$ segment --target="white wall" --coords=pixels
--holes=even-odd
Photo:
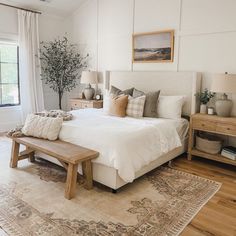
[[[64,26],[65,19],[60,17],[49,15],[43,13],[43,14],[39,16],[39,31],[40,41],[48,41],[53,40],[58,37],[64,36],[66,32],[66,28]],[[58,103],[59,105],[58,99],[58,95],[44,83],[43,82],[44,97],[45,109],[49,110],[52,109],[58,109]],[[64,97],[62,102],[62,106],[66,108],[66,97]]]
[[[229,73],[236,73],[236,1],[234,0],[121,0],[88,0],[67,20],[67,24],[70,25],[72,39],[91,54],[93,58],[89,66],[100,71],[109,70],[158,70],[181,71],[196,71],[203,72],[203,87],[209,87],[211,82],[212,73],[223,73],[226,71]],[[158,31],[164,29],[175,29],[175,38],[174,63],[142,63],[132,64],[132,34],[140,32]],[[236,97],[234,97],[234,104],[233,115],[236,115]]]
[[[18,41],[18,28],[17,11],[12,8],[0,6],[0,40],[9,40]],[[60,35],[64,34],[65,30],[63,27],[64,25],[64,19],[54,16],[50,16],[45,14],[41,14],[39,18],[39,25],[40,41],[45,40],[50,40]],[[21,111],[20,107],[10,107],[6,108],[0,108],[0,132],[6,131],[16,126],[21,124]],[[55,109],[58,103],[56,94],[51,91],[48,87],[44,86],[44,90],[45,106],[48,109]]]

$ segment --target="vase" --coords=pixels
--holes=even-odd
[[[207,113],[207,105],[205,104],[201,104],[200,107],[200,113],[205,114]]]

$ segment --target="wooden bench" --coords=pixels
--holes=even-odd
[[[30,137],[22,137],[18,138],[10,137],[12,140],[12,149],[10,167],[15,168],[17,167],[18,161],[29,158],[32,163],[34,160],[34,152],[38,151],[51,156],[57,159],[67,171],[67,176],[65,194],[65,198],[70,199],[75,196],[77,179],[78,164],[82,163],[83,174],[85,178],[85,188],[90,190],[93,186],[92,167],[91,159],[98,157],[99,153],[95,151],[79,146],[66,142],[60,140],[52,141]],[[19,152],[20,144],[26,146],[25,151]]]

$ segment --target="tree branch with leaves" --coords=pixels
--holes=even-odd
[[[89,55],[83,56],[78,52],[78,47],[74,44],[70,44],[66,36],[61,39],[55,39],[54,41],[44,42],[40,42],[40,48],[41,74],[42,80],[44,80],[45,84],[48,84],[50,88],[58,94],[59,102],[59,109],[62,109],[62,98],[65,92],[69,92],[77,86],[77,82],[80,77],[81,70],[87,68],[87,60]]]

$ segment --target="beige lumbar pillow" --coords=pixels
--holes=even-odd
[[[24,126],[22,129],[22,133],[27,136],[29,136],[46,139],[50,140],[54,140],[58,139],[59,133],[63,122],[63,118],[56,118],[46,117],[42,117],[38,115],[31,114],[27,116]]]
[[[128,95],[123,95],[113,98],[111,98],[109,106],[109,109],[108,114],[111,115],[121,117],[125,117],[126,115],[126,110],[128,102]]]

